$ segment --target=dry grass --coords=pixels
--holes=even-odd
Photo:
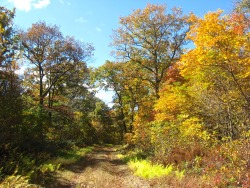
[[[150,183],[152,187],[163,188],[167,187],[176,188],[212,188],[216,187],[212,184],[204,180],[203,179],[202,177],[190,176],[185,176],[184,178],[180,179],[174,176],[165,176],[167,177],[158,178],[153,180],[152,179]]]

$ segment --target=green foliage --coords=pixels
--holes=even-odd
[[[22,80],[14,73],[18,69],[18,65],[17,61],[19,53],[19,46],[15,30],[13,26],[13,21],[15,14],[15,12],[7,9],[7,8],[0,6],[0,107],[1,105],[0,114],[0,159],[4,155],[4,151],[8,148],[12,148],[17,147],[21,139],[22,119],[23,119],[22,112],[24,104],[21,96],[23,91],[21,86]]]
[[[121,140],[123,140],[125,133],[132,133],[133,129],[133,125],[135,117],[136,111],[141,105],[138,104],[143,102],[145,97],[148,93],[148,84],[139,77],[138,76],[139,67],[131,62],[123,62],[125,63],[117,62],[113,62],[107,61],[104,65],[93,71],[93,75],[92,77],[97,87],[101,88],[105,90],[110,90],[114,92],[113,101],[114,104],[112,114],[115,118],[115,125],[120,133]]]
[[[75,146],[75,147],[67,150],[63,150],[59,152],[57,152],[56,156],[52,156],[46,153],[40,153],[36,155],[30,155],[23,153],[18,153],[16,152],[9,156],[8,161],[6,161],[6,165],[1,169],[1,173],[6,174],[15,174],[7,177],[2,176],[3,182],[0,186],[4,187],[9,184],[11,188],[14,185],[19,186],[24,185],[31,186],[27,183],[31,182],[36,184],[45,185],[54,180],[54,173],[62,167],[75,163],[82,159],[87,153],[91,151],[93,147],[79,148]]]
[[[127,163],[134,160],[138,159],[140,160],[145,159],[147,158],[147,154],[145,153],[146,152],[138,149],[134,149],[136,150],[131,150],[127,151],[125,155],[121,154],[120,153],[117,157],[121,159],[125,162]]]
[[[0,114],[0,123],[1,121],[0,130],[0,149],[4,144],[8,144],[11,143],[14,145],[18,145],[18,141],[19,143],[21,138],[22,120],[23,120],[22,111],[24,107],[24,104],[21,95],[22,90],[21,86],[21,82],[16,75],[12,71],[2,72],[0,67],[0,107],[1,105]],[[17,139],[13,140],[13,138],[14,137]]]
[[[54,172],[56,168],[56,165],[49,164],[47,166],[46,163],[49,159],[51,157],[48,153],[31,154],[20,152],[20,149],[15,148],[17,149],[9,150],[8,151],[5,156],[3,156],[4,161],[2,162],[3,168],[1,169],[1,173],[3,173],[2,179],[6,179],[6,175],[12,175],[9,177],[13,177],[9,180],[13,183],[13,181],[25,180],[22,178],[23,175],[27,181],[35,182],[37,183],[45,181],[47,178],[49,173]],[[7,179],[7,183],[9,181],[8,177]]]
[[[74,148],[67,150],[60,151],[59,154],[55,159],[51,160],[51,163],[57,165],[57,166],[61,166],[63,167],[68,165],[73,164],[77,162],[82,159],[85,155],[91,151],[92,151],[93,147],[89,147],[83,148],[74,147]]]
[[[9,70],[14,70],[17,68],[16,59],[18,55],[18,50],[19,50],[17,37],[14,35],[16,34],[13,25],[13,20],[15,15],[15,11],[8,10],[8,9],[2,6],[0,6],[0,68],[4,67],[8,69]],[[1,73],[3,69],[2,68]]]

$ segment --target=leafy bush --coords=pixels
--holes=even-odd
[[[240,139],[232,141],[228,141],[220,145],[216,145],[209,150],[209,155],[202,159],[202,165],[204,169],[203,172],[204,177],[209,178],[216,186],[221,187],[229,187],[227,186],[236,187],[249,187],[250,185],[250,143],[249,138],[244,139]]]

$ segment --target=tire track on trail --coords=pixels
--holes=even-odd
[[[117,147],[111,146],[113,147],[101,146],[96,146],[93,151],[88,154],[80,161],[76,164],[71,165],[66,168],[58,173],[58,180],[57,185],[51,187],[74,188],[78,188],[82,187],[87,188],[146,188],[151,187],[148,181],[141,178],[133,175],[133,172],[129,168],[122,160],[117,158],[118,151],[116,151]]]

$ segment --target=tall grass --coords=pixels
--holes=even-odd
[[[170,175],[173,171],[173,166],[171,165],[164,167],[163,165],[159,164],[152,164],[150,161],[146,160],[140,160],[136,159],[134,160],[133,160],[128,163],[129,167],[133,169],[135,173],[135,175],[145,178],[150,179],[158,177]]]
[[[83,148],[74,147],[69,150],[63,150],[57,153],[57,155],[51,159],[47,159],[50,157],[46,153],[42,153],[37,155],[32,156],[24,155],[25,154],[20,155],[20,159],[15,171],[14,174],[2,178],[0,184],[0,188],[19,187],[30,187],[34,188],[41,187],[38,185],[46,185],[52,181],[53,181],[53,174],[59,170],[61,166],[64,166],[76,163],[82,159],[88,152],[92,151],[93,147],[89,147]],[[30,184],[31,181],[34,184]],[[1,173],[1,168],[0,171]]]
[[[137,149],[133,151],[129,151],[125,154],[118,154],[117,157],[121,159],[128,164],[131,169],[133,170],[135,175],[148,179],[157,178],[159,177],[173,175],[179,179],[182,179],[184,176],[185,171],[184,170],[182,171],[174,170],[173,165],[163,166],[165,165],[159,164],[154,164],[148,160],[146,155],[140,150]]]
[[[18,175],[13,175],[6,177],[2,183],[1,181],[0,188],[19,188],[17,187],[22,188],[40,188],[40,186],[39,185],[31,184],[29,182],[28,178],[24,176]]]

